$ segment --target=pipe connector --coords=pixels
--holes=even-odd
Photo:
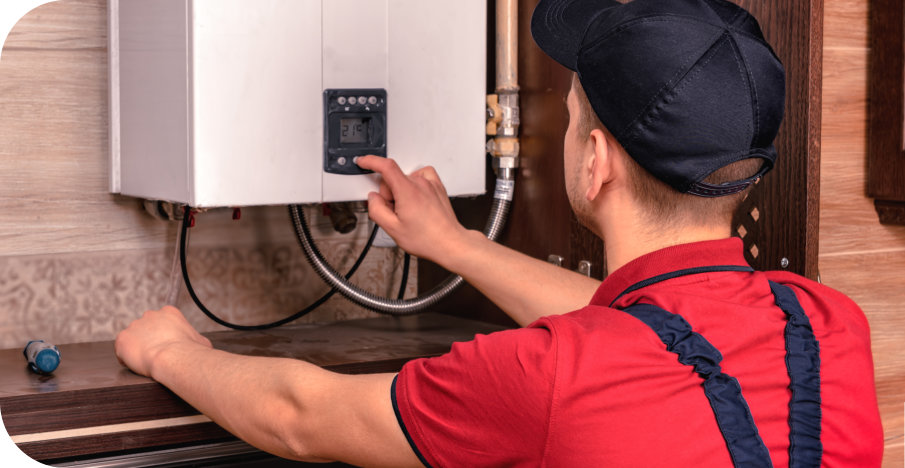
[[[517,91],[498,90],[498,94],[489,95],[487,100],[488,106],[487,134],[496,136],[487,142],[486,150],[493,158],[493,168],[498,178],[509,180],[514,179],[516,170],[519,166],[519,146],[518,131],[520,123],[519,110],[519,96]]]
[[[499,128],[502,122],[503,112],[499,105],[498,94],[487,94],[487,111],[486,134],[489,136],[496,136]]]
[[[492,167],[498,178],[509,180],[514,179],[516,170],[519,166],[519,155],[520,147],[518,137],[497,137],[488,141],[486,147],[487,151],[492,157]]]
[[[487,95],[487,115],[486,132],[488,136],[514,137],[518,135],[518,131],[520,124],[520,119],[519,96],[517,91],[505,91],[497,94],[493,94]]]
[[[517,137],[520,124],[520,119],[519,96],[517,91],[515,92],[508,92],[498,93],[498,105],[501,112],[501,121],[497,130],[496,136],[509,137]]]

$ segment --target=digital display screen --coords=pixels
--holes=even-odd
[[[368,135],[369,137],[370,118],[342,118],[340,121],[340,144],[351,143],[367,143],[369,140]]]

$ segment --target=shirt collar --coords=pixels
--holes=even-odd
[[[633,260],[609,275],[602,283],[591,300],[592,305],[608,306],[627,289],[640,282],[661,275],[690,268],[716,266],[730,266],[749,267],[744,257],[742,240],[735,237],[725,239],[699,242],[672,246],[646,254]]]

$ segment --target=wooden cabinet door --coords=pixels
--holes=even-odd
[[[867,188],[869,196],[875,198],[875,206],[882,224],[905,224],[905,144],[905,54],[905,4],[900,0],[872,0],[870,6],[870,44],[868,148],[868,175]]]

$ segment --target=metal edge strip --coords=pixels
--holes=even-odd
[[[132,431],[182,426],[203,423],[211,422],[209,417],[202,415],[195,415],[182,417],[126,423],[72,429],[11,436],[12,441],[17,444],[39,442],[68,438],[101,435]]]

